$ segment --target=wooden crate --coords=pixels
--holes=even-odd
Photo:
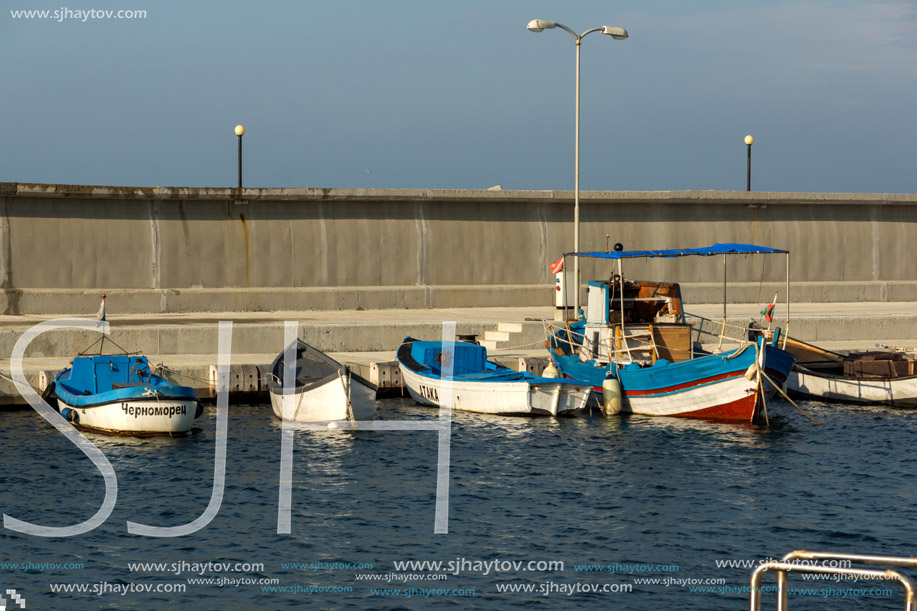
[[[692,356],[692,325],[686,324],[666,324],[658,323],[653,326],[653,333],[659,358],[674,362],[689,360]]]
[[[843,361],[844,375],[849,377],[862,378],[884,379],[904,376],[909,375],[910,366],[907,359],[859,358],[848,358]]]

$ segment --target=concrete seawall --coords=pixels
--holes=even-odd
[[[98,308],[98,293],[107,292],[112,312],[143,313],[414,309],[498,306],[540,306],[552,303],[548,264],[572,248],[572,193],[567,191],[401,190],[385,189],[238,189],[86,186],[0,183],[0,314],[87,314]],[[581,197],[583,250],[601,250],[619,240],[628,249],[693,247],[721,242],[749,242],[788,250],[794,302],[917,302],[917,286],[909,247],[917,235],[917,195],[695,192],[583,192]],[[723,260],[644,261],[628,265],[626,276],[681,281],[687,303],[714,303],[722,298]],[[786,264],[783,256],[756,256],[729,260],[730,302],[769,302],[775,289],[782,293]],[[582,279],[608,277],[609,266],[585,263]]]

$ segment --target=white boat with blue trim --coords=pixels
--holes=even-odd
[[[458,410],[497,415],[525,415],[568,416],[576,414],[585,409],[591,393],[590,385],[572,381],[536,376],[530,373],[516,371],[488,360],[486,348],[474,343],[460,342],[422,341],[407,337],[398,349],[397,356],[405,386],[414,400],[421,404],[436,407],[449,407],[449,400],[443,393],[444,388],[451,389],[452,402],[451,407]]]
[[[80,428],[111,433],[141,435],[182,435],[191,431],[193,420],[201,415],[203,409],[192,388],[173,384],[164,378],[152,372],[147,358],[140,355],[96,355],[74,357],[71,367],[63,370],[56,375],[50,392],[57,399],[59,412],[69,421]]]
[[[761,416],[765,393],[783,387],[795,361],[792,355],[763,339],[715,354],[696,351],[692,338],[692,326],[686,323],[679,284],[624,280],[620,261],[628,258],[732,255],[766,253],[788,253],[782,250],[741,244],[718,244],[707,248],[671,250],[573,253],[574,256],[602,259],[618,262],[618,273],[608,281],[589,281],[586,314],[552,333],[549,342],[552,360],[562,377],[590,384],[600,397],[607,412],[702,418],[715,420],[757,422]]]

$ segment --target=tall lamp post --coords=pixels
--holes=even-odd
[[[575,167],[574,198],[575,202],[574,217],[574,252],[579,252],[580,222],[579,187],[580,93],[580,54],[581,40],[590,33],[599,32],[608,35],[617,40],[622,40],[628,38],[628,33],[623,27],[605,26],[589,29],[579,36],[568,27],[553,21],[536,19],[527,23],[527,29],[533,32],[541,32],[547,29],[561,28],[573,36],[575,40],[576,48],[575,108]],[[579,299],[580,295],[579,274],[579,262],[578,257],[574,257],[574,316],[579,316]]]
[[[752,135],[747,135],[744,139],[744,141],[747,146],[747,192],[750,192],[751,168],[751,149],[754,139]]]
[[[235,127],[234,131],[238,138],[238,188],[241,192],[242,186],[242,138],[245,133],[245,127],[240,124]]]

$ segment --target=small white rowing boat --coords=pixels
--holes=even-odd
[[[272,364],[268,383],[270,397],[274,415],[283,420],[301,422],[323,422],[365,420],[373,420],[377,387],[348,368],[301,340],[297,340],[296,345],[290,345],[276,357]],[[294,369],[292,373],[294,381],[288,397],[284,395],[285,356],[288,352],[295,355]]]

